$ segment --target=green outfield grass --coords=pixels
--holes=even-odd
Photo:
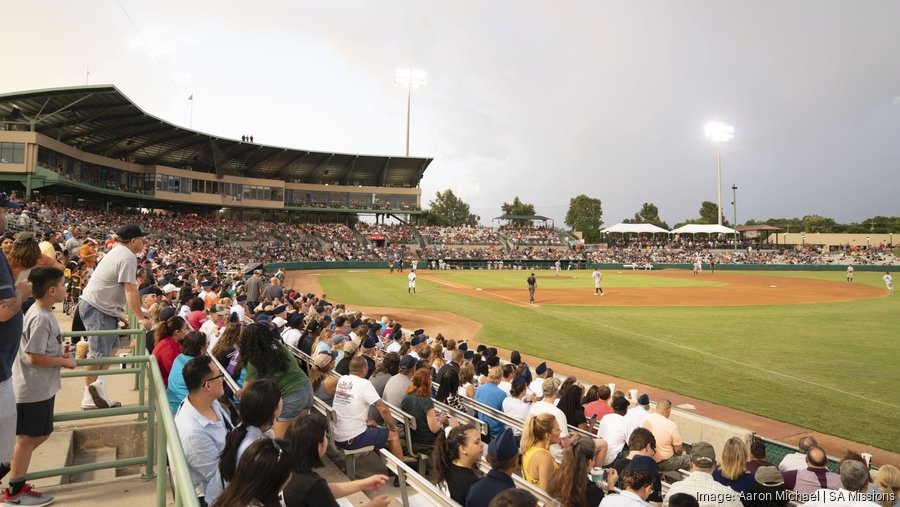
[[[900,451],[900,299],[900,295],[848,302],[776,306],[718,307],[596,307],[552,306],[522,307],[444,291],[441,286],[420,276],[417,295],[406,295],[406,276],[386,277],[382,274],[333,272],[320,275],[321,285],[331,298],[351,304],[450,311],[485,324],[476,340],[674,391],[694,397],[894,451]],[[447,280],[483,287],[523,286],[527,271],[443,273]],[[604,288],[640,284],[656,287],[665,277],[623,276],[604,271]],[[840,281],[845,278],[842,272],[742,272],[747,275],[794,276]],[[589,271],[573,271],[576,280],[540,280],[542,286],[574,283],[573,287],[592,287]],[[881,273],[856,272],[854,282],[882,287]],[[672,282],[705,283],[700,281],[668,279]],[[544,271],[539,275],[552,276],[552,272]]]
[[[695,279],[683,279],[649,275],[639,271],[603,270],[602,284],[604,288],[629,287],[677,287],[700,286],[717,286],[721,283],[699,277]],[[479,271],[468,270],[446,272],[439,275],[442,279],[474,287],[509,288],[524,288],[531,271]],[[593,289],[594,283],[591,276],[592,272],[583,270],[561,271],[558,277],[550,270],[533,271],[538,279],[538,286],[544,288],[586,288]]]

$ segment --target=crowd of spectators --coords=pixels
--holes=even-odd
[[[480,226],[472,227],[467,226],[461,227],[427,226],[418,226],[417,229],[428,245],[497,245],[502,243],[500,236],[493,228]]]
[[[547,227],[520,227],[504,226],[499,229],[500,234],[507,238],[514,245],[564,245],[559,236],[559,234],[555,229]]]
[[[411,227],[407,225],[401,224],[388,225],[384,224],[369,224],[362,222],[358,222],[355,227],[358,231],[365,236],[372,235],[379,235],[384,236],[385,243],[402,243],[407,244],[416,243],[415,234]]]

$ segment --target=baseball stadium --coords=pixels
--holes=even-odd
[[[288,351],[301,377],[318,386],[306,409],[328,423],[325,477],[331,484],[363,478],[367,485],[341,490],[354,503],[370,501],[364,491],[388,492],[381,505],[461,505],[448,483],[431,479],[432,456],[414,443],[424,422],[406,403],[381,403],[394,421],[406,423],[399,457],[378,444],[349,449],[341,441],[342,406],[330,404],[362,356],[382,375],[402,376],[406,358],[433,373],[425,377],[440,398],[439,383],[482,384],[473,393],[427,400],[434,411],[478,431],[486,458],[470,465],[482,475],[495,466],[505,438],[491,423],[522,432],[529,423],[477,394],[500,375],[525,397],[554,396],[553,375],[578,393],[576,404],[601,403],[619,410],[668,410],[686,449],[710,444],[718,452],[736,439],[774,465],[813,446],[827,451],[829,474],[841,475],[848,455],[863,455],[872,477],[900,464],[900,418],[898,408],[900,299],[893,293],[890,275],[898,265],[893,234],[794,234],[771,226],[688,225],[672,231],[648,224],[624,223],[605,229],[601,242],[593,243],[539,215],[501,214],[491,226],[429,224],[420,184],[433,159],[323,152],[267,145],[191,130],[147,113],[114,86],[103,84],[0,94],[0,173],[7,210],[3,251],[14,273],[37,272],[58,267],[67,285],[53,312],[78,365],[62,373],[49,440],[26,466],[30,506],[54,498],[77,506],[104,488],[133,491],[140,505],[216,505],[252,489],[248,466],[231,462],[231,483],[216,502],[198,483],[200,459],[180,416],[198,395],[190,385],[175,393],[175,368],[181,384],[190,384],[194,359],[188,355],[191,332],[205,341],[193,356],[209,355],[225,389],[219,400],[248,425],[241,400],[256,382],[235,371],[235,330],[252,366],[256,360],[245,340],[261,329]],[[137,241],[142,245],[130,283],[140,298],[124,324],[99,332],[83,309],[97,304],[90,280],[101,275],[106,252]],[[598,419],[568,424],[575,438],[601,441],[610,461],[623,449]],[[293,450],[307,414],[282,423],[281,415],[268,425]],[[514,483],[546,505],[563,505],[553,492],[521,478],[517,468]],[[94,355],[89,336],[121,335],[120,355]],[[685,464],[661,474],[663,493],[691,475]],[[177,334],[183,361],[175,367],[162,349]],[[458,361],[471,362],[477,377],[462,380]],[[17,250],[27,244],[42,252],[28,263]],[[536,379],[544,392],[522,391],[526,375]],[[290,498],[291,485],[284,489],[285,505],[315,505]],[[187,334],[169,330],[179,314]],[[232,352],[216,356],[226,339]],[[456,363],[452,379],[442,372]],[[101,381],[83,381],[99,371]],[[339,375],[341,360],[351,369]],[[604,483],[610,496],[618,486]]]

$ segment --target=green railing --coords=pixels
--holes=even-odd
[[[167,457],[174,483],[175,506],[199,507],[199,502],[195,494],[187,463],[169,406],[163,380],[155,357],[146,354],[146,330],[139,326],[135,318],[131,315],[129,329],[120,330],[69,332],[62,333],[62,337],[115,336],[136,336],[134,355],[127,357],[92,358],[76,360],[76,366],[96,366],[122,364],[122,369],[62,371],[61,378],[71,378],[131,374],[135,375],[135,389],[138,393],[138,405],[54,414],[54,423],[128,415],[137,415],[138,421],[147,421],[146,449],[143,456],[119,459],[33,472],[26,475],[26,480],[69,475],[99,470],[138,466],[144,466],[142,478],[148,480],[157,478],[156,506],[161,507],[167,505]],[[150,376],[149,401],[145,393],[148,375]]]

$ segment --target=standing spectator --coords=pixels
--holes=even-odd
[[[507,428],[497,437],[492,440],[488,447],[487,459],[492,469],[483,477],[470,486],[465,502],[465,507],[488,507],[494,498],[504,490],[516,488],[512,476],[518,465],[519,451],[513,431]]]
[[[66,250],[68,253],[68,257],[70,260],[74,257],[78,256],[83,242],[81,238],[82,234],[80,230],[76,228],[72,228],[71,237],[66,240],[65,245]]]
[[[189,393],[175,417],[176,428],[183,447],[194,489],[201,505],[206,505],[205,496],[208,483],[215,475],[221,453],[225,446],[227,434],[232,430],[233,426],[229,417],[217,401],[224,393],[224,374],[220,373],[209,356],[199,356],[188,361],[183,370],[184,381]]]
[[[128,224],[119,228],[113,237],[115,245],[104,257],[89,280],[81,296],[78,308],[80,316],[87,331],[113,330],[118,329],[119,320],[127,321],[126,306],[131,309],[137,320],[148,330],[152,323],[142,315],[138,290],[136,283],[137,260],[136,255],[142,252],[145,247],[144,238],[147,234],[134,224]],[[87,376],[85,380],[85,389],[81,408],[88,409],[105,406],[113,406],[106,393],[105,384],[95,376]],[[90,336],[88,340],[89,348],[87,358],[114,357],[120,345],[118,336]],[[108,369],[109,365],[85,366],[86,370]]]
[[[489,371],[488,382],[478,387],[475,393],[474,400],[498,411],[502,411],[503,400],[508,396],[498,386],[502,376],[502,370],[498,367],[494,367]],[[478,418],[483,421],[487,422],[490,430],[490,434],[495,437],[501,433],[505,427],[503,423],[485,414],[479,413]]]
[[[24,481],[34,450],[48,439],[53,430],[53,420],[55,397],[60,388],[60,368],[75,369],[75,361],[69,353],[63,353],[59,327],[52,311],[52,306],[65,300],[66,294],[63,272],[59,269],[38,267],[33,270],[28,279],[32,284],[35,301],[24,317],[24,331],[20,338],[19,352],[12,369],[17,418],[15,429],[18,439],[12,460],[3,466],[3,470],[10,472],[9,488],[3,490],[3,505],[48,505],[53,502],[53,497],[37,492]]]
[[[277,299],[280,301],[284,301],[284,293],[282,288],[280,279],[276,277],[272,277],[270,280],[270,285],[266,287],[263,293],[263,298],[268,301],[273,302]]]
[[[731,437],[726,442],[723,449],[721,466],[714,471],[712,475],[714,480],[733,489],[739,493],[743,493],[749,491],[755,483],[754,476],[747,471],[746,464],[748,457],[747,447],[739,437]]]
[[[206,336],[199,332],[193,331],[186,334],[181,342],[181,351],[172,364],[168,377],[166,392],[172,414],[176,414],[179,406],[188,394],[183,375],[183,369],[187,362],[194,357],[207,354]]]
[[[432,468],[434,472],[434,482],[439,483],[444,482],[452,499],[461,505],[465,505],[466,496],[471,486],[478,478],[473,468],[481,459],[484,446],[479,430],[473,424],[459,424],[448,433],[438,432],[434,450],[431,456]]]
[[[276,437],[283,437],[289,423],[303,411],[311,408],[313,403],[313,393],[309,378],[298,365],[293,356],[282,342],[276,339],[272,330],[263,324],[255,323],[244,328],[240,344],[240,352],[246,368],[245,382],[252,382],[257,378],[270,378],[278,384],[281,392],[283,408],[274,425]]]
[[[260,270],[255,270],[252,276],[247,281],[245,285],[247,300],[247,304],[248,308],[252,313],[259,304],[262,293],[265,284],[262,278]]]
[[[723,505],[727,507],[741,507],[740,495],[732,489],[715,481],[711,475],[716,466],[715,449],[707,442],[695,442],[693,446],[689,461],[691,474],[686,478],[671,485],[662,506],[669,507],[668,502],[671,497],[678,493],[686,493],[698,499],[701,507],[709,507],[717,505]],[[657,449],[659,449],[659,443],[657,439]]]
[[[313,470],[324,467],[322,460],[328,447],[326,419],[317,413],[313,413],[295,419],[289,426],[286,436],[291,448],[291,463],[292,476],[283,493],[285,507],[339,507],[336,500],[360,491],[376,491],[382,487],[388,478],[380,474],[349,482],[329,483]],[[385,507],[392,501],[388,495],[380,495],[360,507]]]
[[[655,459],[661,471],[669,471],[687,468],[689,461],[687,455],[683,453],[683,443],[677,425],[669,419],[671,412],[671,401],[662,398],[657,404],[655,412],[645,419],[641,427],[651,430],[656,440],[656,451]]]
[[[168,379],[174,363],[177,357],[182,351],[182,342],[184,338],[190,330],[184,320],[180,317],[175,316],[169,319],[157,328],[156,333],[156,344],[153,349],[152,354],[157,360],[165,386],[168,387]],[[104,399],[97,400],[102,408],[102,403],[106,403]]]
[[[239,411],[242,422],[227,435],[225,446],[221,454],[214,478],[208,484],[205,497],[207,503],[213,503],[233,479],[242,455],[253,442],[261,438],[274,438],[273,425],[281,410],[282,404],[279,388],[272,380],[262,379],[248,384],[242,395]]]
[[[555,479],[548,487],[547,494],[559,500],[562,507],[591,507],[598,506],[605,496],[603,490],[588,477],[592,468],[596,451],[594,440],[583,436],[577,435],[570,446],[564,451],[563,459],[558,470],[554,475]],[[618,478],[615,469],[610,468],[608,473],[607,482],[614,485]]]
[[[215,507],[237,507],[256,506],[267,507],[281,505],[279,497],[291,477],[291,455],[286,440],[264,438],[256,441],[244,452],[235,472],[233,480],[218,499],[211,505]]]

